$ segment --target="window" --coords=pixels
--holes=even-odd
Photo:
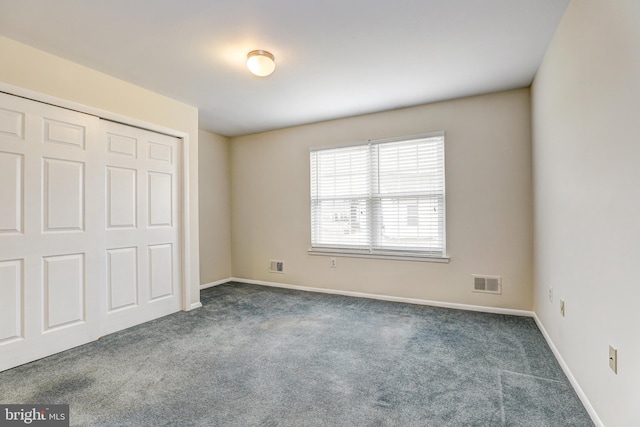
[[[310,154],[311,198],[312,253],[322,252],[345,253],[367,256],[446,258],[445,235],[444,132],[424,135],[414,136],[337,148],[321,149],[312,149]]]

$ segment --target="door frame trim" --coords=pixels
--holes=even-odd
[[[182,278],[181,300],[180,304],[183,311],[188,311],[201,307],[201,302],[191,304],[191,274],[189,262],[190,256],[190,213],[189,206],[190,202],[189,183],[189,161],[190,135],[187,133],[116,113],[35,91],[2,82],[0,82],[0,91],[12,95],[70,110],[95,116],[99,118],[175,137],[181,140],[181,161],[180,165],[181,191],[181,199],[180,203],[181,219],[180,257]]]

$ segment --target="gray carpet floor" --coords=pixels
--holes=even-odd
[[[70,403],[71,425],[86,426],[424,426],[593,426],[591,421],[532,319],[481,313],[230,283],[202,291],[203,309],[181,312],[105,337],[101,340],[0,373],[0,403]]]

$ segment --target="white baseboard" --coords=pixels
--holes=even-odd
[[[542,323],[539,319],[535,312],[534,313],[533,317],[538,327],[552,351],[579,398],[590,416],[596,427],[605,427],[603,422],[600,419],[592,405],[568,366],[561,355]]]
[[[233,280],[232,278],[226,278],[220,280],[203,284],[200,285],[200,290],[201,290],[216,286],[226,283]]]
[[[471,305],[445,302],[393,296],[383,295],[323,288],[318,288],[257,280],[238,278],[233,277],[229,281],[234,281],[265,286],[282,288],[313,292],[323,293],[388,301],[431,306],[489,313],[533,317],[534,313],[530,311]]]
[[[188,310],[186,311],[190,311],[195,309],[203,307],[201,302],[197,302],[195,303],[191,303]]]

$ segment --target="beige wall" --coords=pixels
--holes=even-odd
[[[240,278],[420,299],[528,310],[532,310],[532,229],[529,89],[512,91],[303,126],[231,139],[232,249],[233,275]],[[329,257],[309,255],[310,238],[309,183],[309,148],[356,141],[413,134],[440,130],[446,131],[447,246],[451,261],[447,264],[405,261],[338,257],[337,268],[331,269]],[[503,276],[503,295],[472,293],[472,274],[489,274]],[[268,273],[269,259],[281,259],[286,261],[286,275]]]
[[[206,284],[231,277],[231,227],[229,148],[229,139],[206,131],[199,131],[199,159],[200,225],[200,284]]]
[[[532,90],[535,197],[535,311],[561,355],[603,423],[609,427],[640,426],[640,313],[637,308],[640,300],[639,272],[640,258],[640,2],[636,0],[573,0],[568,7],[536,77]],[[610,343],[619,349],[618,375],[613,374],[608,365],[608,347]],[[560,298],[566,301],[566,317],[561,317],[559,308]],[[553,287],[553,303],[548,298],[548,287]]]
[[[190,305],[199,302],[199,278],[198,185],[198,109],[88,68],[0,36],[0,82],[39,93],[125,116],[167,128],[183,132],[189,134],[189,161],[190,167],[189,182],[190,246],[189,263],[191,275],[189,279],[190,297]]]

